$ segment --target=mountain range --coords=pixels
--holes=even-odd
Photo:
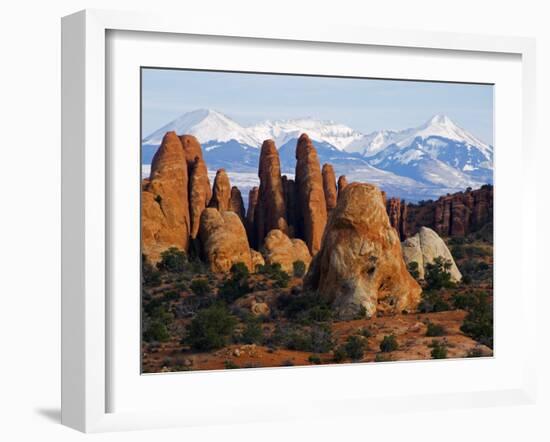
[[[316,147],[321,164],[327,162],[333,165],[337,175],[346,175],[349,181],[363,181],[377,184],[390,195],[414,201],[433,198],[470,187],[474,188],[493,183],[493,148],[454,123],[450,118],[444,115],[436,115],[418,127],[396,131],[382,130],[366,134],[334,121],[322,121],[310,118],[266,121],[250,126],[244,126],[216,110],[201,109],[186,113],[155,131],[142,140],[142,164],[146,170],[166,131],[174,131],[178,134],[192,134],[202,143],[206,163],[213,169],[226,168],[234,184],[239,185],[239,176],[245,176],[250,186],[250,174],[257,171],[261,143],[267,139],[273,139],[279,150],[282,172],[289,174],[294,174],[296,142],[301,133],[307,133]]]

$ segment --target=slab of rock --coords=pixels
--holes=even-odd
[[[244,204],[240,190],[236,186],[232,186],[230,194],[230,210],[237,214],[243,223],[245,222],[245,211]]]
[[[440,257],[451,262],[451,267],[449,271],[452,281],[457,282],[461,280],[462,276],[448,248],[445,243],[434,230],[427,227],[421,227],[418,233],[402,242],[402,250],[404,259],[407,265],[412,262],[417,262],[419,275],[420,279],[424,279],[427,264],[434,262],[435,258]]]
[[[249,270],[253,271],[251,251],[248,242],[245,229],[239,217],[236,213],[229,211],[221,212],[213,208],[207,208],[202,213],[200,221],[199,237],[201,241],[203,254],[205,261],[210,265],[210,269],[214,272],[228,272],[233,264],[241,262],[245,264]]]
[[[333,167],[331,164],[324,164],[322,168],[323,187],[325,196],[327,211],[329,213],[335,208],[337,199],[337,191],[335,175]]]
[[[341,193],[343,190],[348,184],[347,179],[345,175],[341,175],[338,179],[337,186],[337,195],[339,199]]]
[[[297,223],[297,195],[295,183],[293,179],[288,179],[286,175],[283,175],[282,178],[284,193],[286,208],[286,218],[288,226],[288,235],[295,238],[297,229],[296,225]]]
[[[259,189],[255,186],[249,191],[248,208],[246,214],[246,225],[245,225],[248,237],[249,243],[252,247],[257,247],[256,234],[255,219],[255,215],[258,198]]]
[[[191,238],[195,239],[197,236],[200,224],[200,217],[203,211],[208,205],[211,198],[211,188],[206,165],[201,156],[196,156],[190,168],[189,183],[189,203],[191,223]]]
[[[172,246],[184,251],[188,250],[190,231],[190,218],[188,198],[188,171],[184,153],[180,140],[174,132],[166,132],[160,147],[153,158],[149,180],[143,187],[142,196],[142,251],[153,264],[158,261],[162,252]]]
[[[322,176],[319,161],[316,150],[307,134],[302,134],[298,140],[296,151],[296,166],[295,181],[298,197],[297,205],[298,217],[298,229],[297,236],[304,239],[311,254],[314,255],[318,252],[321,246],[321,241],[327,221],[326,199],[324,193]]]
[[[421,288],[408,272],[402,256],[401,247],[397,233],[390,225],[380,190],[372,184],[350,183],[341,194],[336,207],[330,217],[319,253],[314,258],[304,281],[304,287],[315,290],[332,304],[333,308],[342,319],[350,319],[356,317],[364,307],[369,318],[377,312],[390,313],[398,313],[415,310],[420,300]]]
[[[268,232],[274,229],[278,229],[286,233],[288,232],[288,227],[286,219],[286,211],[283,184],[281,176],[279,155],[277,149],[273,140],[265,140],[262,145],[259,162],[259,170],[258,174],[260,182],[255,218],[256,228],[256,237],[259,247],[262,243]]]
[[[195,136],[186,134],[179,137],[182,147],[184,151],[186,161],[189,169],[191,168],[195,161],[196,157],[203,159],[202,149],[200,144],[198,140]]]
[[[228,175],[224,169],[219,169],[216,174],[214,181],[211,200],[209,204],[209,207],[215,208],[222,212],[230,210],[231,194],[231,187]]]
[[[284,271],[290,274],[293,274],[293,263],[296,261],[303,261],[307,269],[311,261],[311,256],[306,244],[301,239],[291,239],[284,233],[278,229],[274,229],[266,236],[262,250],[266,264],[279,263]]]

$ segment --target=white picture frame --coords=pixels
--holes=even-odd
[[[62,25],[62,359],[62,423],[84,432],[194,425],[324,416],[339,414],[368,414],[375,411],[395,412],[411,409],[432,409],[509,404],[532,403],[535,399],[536,360],[534,342],[536,323],[529,316],[533,311],[537,295],[533,274],[526,257],[535,255],[536,239],[533,224],[536,218],[534,129],[535,95],[535,44],[533,39],[409,31],[394,31],[338,26],[327,27],[254,24],[235,28],[229,23],[217,23],[198,17],[184,23],[175,17],[93,10],[86,10],[63,18]],[[107,330],[110,322],[108,251],[111,231],[108,227],[110,214],[109,162],[106,122],[109,117],[107,66],[109,62],[106,38],[110,31],[151,32],[162,35],[212,36],[294,42],[376,47],[468,52],[481,57],[485,54],[508,54],[521,58],[521,129],[522,187],[517,191],[521,201],[521,239],[519,249],[521,299],[517,303],[524,313],[519,320],[524,345],[521,354],[521,373],[503,387],[450,393],[404,394],[389,388],[387,394],[374,398],[360,391],[352,396],[334,393],[325,399],[315,397],[302,404],[283,406],[279,403],[260,407],[244,395],[233,399],[231,407],[222,401],[210,403],[210,408],[197,406],[194,412],[180,407],[147,410],[115,411],[110,409],[108,396],[112,388],[109,372],[112,356]],[[238,370],[242,373],[201,373],[202,380],[215,376],[232,376],[232,382],[246,382],[246,375],[265,382],[274,372]],[[344,367],[318,367],[314,370],[346,370],[346,377],[360,379],[365,365]],[[285,379],[304,376],[303,369],[284,370]]]

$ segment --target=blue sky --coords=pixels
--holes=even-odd
[[[345,124],[363,133],[384,129],[398,130],[420,125],[436,114],[447,114],[454,122],[484,141],[493,144],[493,86],[485,85],[387,80],[356,79],[214,72],[156,69],[142,69],[142,136],[146,136],[183,113],[200,108],[210,108],[220,111],[245,126],[269,119],[289,119],[303,117],[334,121]]]

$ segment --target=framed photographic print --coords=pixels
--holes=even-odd
[[[527,191],[533,158],[534,44],[530,39],[357,29],[237,28],[200,21],[183,25],[167,18],[87,10],[63,19],[63,366],[62,421],[83,431],[223,423],[426,408],[478,406],[530,402],[534,386],[532,305],[536,292],[526,256],[533,245],[534,195]],[[508,241],[510,230],[518,233],[520,241]]]

